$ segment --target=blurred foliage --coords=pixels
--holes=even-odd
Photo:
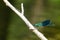
[[[0,40],[40,40],[33,32],[29,30],[25,23],[20,19],[22,18],[18,18],[20,17],[14,13],[9,7],[7,7],[3,1],[4,0],[0,0]],[[39,23],[39,18],[42,18],[45,20],[45,19],[49,19],[53,21],[51,22],[54,22],[55,26],[48,27],[36,28],[43,33],[49,40],[60,40],[60,0],[43,0],[42,2],[43,4],[43,8],[44,6],[43,10],[43,14],[42,15],[38,14],[40,15],[38,19],[37,20]],[[23,1],[24,5],[25,15],[28,19],[30,21],[33,23],[31,20],[31,17],[34,21],[34,18],[32,18],[33,14],[32,12],[33,8],[31,8],[35,6],[33,5],[36,5],[36,2],[40,0],[9,0],[11,3],[12,4],[20,11],[21,11],[21,7],[20,6],[22,5],[20,5]],[[38,10],[35,11],[38,12]],[[38,5],[39,4],[37,4],[37,5]],[[37,14],[37,13],[36,12],[36,14]],[[44,17],[45,18],[43,18],[43,17]],[[41,20],[40,21],[41,23]]]

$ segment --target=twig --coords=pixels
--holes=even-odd
[[[29,28],[31,30],[42,40],[48,40],[45,36],[34,27],[27,19],[24,15],[24,11],[23,4],[22,2],[21,5],[22,12],[20,12],[7,0],[3,0],[6,4],[6,5],[12,9],[20,18],[24,21]],[[23,15],[22,16],[22,14],[23,14]]]
[[[24,14],[24,10],[23,3],[21,3],[21,8],[23,16]]]

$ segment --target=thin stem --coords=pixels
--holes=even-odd
[[[24,10],[23,3],[21,3],[21,8],[23,16],[24,14]]]

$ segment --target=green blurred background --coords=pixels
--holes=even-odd
[[[37,22],[40,22],[47,19],[53,20],[51,21],[56,25],[54,26],[48,27],[44,27],[40,28],[42,27],[36,28],[43,33],[48,39],[49,40],[60,40],[60,0],[9,0],[11,3],[12,4],[20,11],[21,11],[21,6],[20,8],[21,5],[19,4],[24,3],[24,6],[25,14],[24,14],[31,23],[34,24]],[[4,0],[0,0],[0,40],[40,40],[33,32],[29,30],[27,26],[21,19],[22,18],[18,18],[20,17],[14,13],[9,7],[7,7],[3,1]]]

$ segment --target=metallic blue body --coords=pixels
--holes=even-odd
[[[51,21],[52,20],[46,20],[44,21],[33,25],[38,27],[43,26],[44,27],[45,26],[49,26],[53,25]]]

